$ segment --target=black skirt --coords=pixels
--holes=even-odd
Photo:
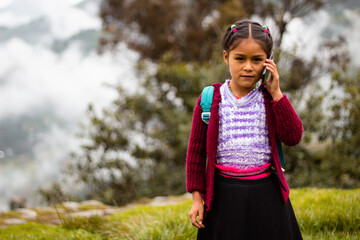
[[[254,180],[248,180],[231,178],[222,176],[216,172],[215,177],[213,208],[208,212],[204,220],[205,228],[198,230],[197,240],[262,240],[266,239],[283,240],[296,240],[302,238],[292,206],[289,199],[285,204],[281,196],[279,185],[276,175],[272,173],[267,177]]]

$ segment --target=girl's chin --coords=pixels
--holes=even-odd
[[[256,84],[256,81],[257,83],[259,79],[258,79],[254,77],[250,78],[252,77],[240,77],[238,81],[241,82],[243,82],[245,84]]]
[[[255,84],[259,81],[254,81],[254,79],[249,80],[251,79],[247,80],[249,81],[238,80],[238,81],[231,80],[237,85],[244,88],[251,88],[255,86]]]

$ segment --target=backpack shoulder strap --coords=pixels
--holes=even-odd
[[[201,99],[200,105],[203,111],[202,115],[201,116],[202,120],[207,124],[209,123],[210,116],[210,112],[213,100],[214,86],[208,86],[203,89]]]
[[[277,137],[276,141],[277,139],[277,148],[280,161],[282,166],[284,166],[285,162],[285,160],[282,146],[281,142]]]

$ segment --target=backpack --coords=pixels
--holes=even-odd
[[[207,124],[209,123],[210,117],[210,113],[213,100],[214,86],[208,86],[203,89],[201,99],[200,105],[203,111],[203,112],[201,116],[202,120]],[[276,137],[277,143],[277,148],[280,161],[282,166],[285,164],[285,160],[282,146],[281,141],[277,138]]]

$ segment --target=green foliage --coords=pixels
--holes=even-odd
[[[339,70],[333,72],[333,76],[334,84],[338,90],[343,88],[344,96],[334,95],[331,107],[333,111],[329,119],[333,123],[326,128],[327,134],[331,137],[332,142],[326,152],[322,154],[323,159],[330,159],[325,166],[325,169],[335,173],[334,179],[343,187],[360,187],[360,171],[357,164],[360,162],[360,151],[359,147],[360,143],[360,83],[360,71],[351,69],[347,70],[347,65],[344,65],[343,69]]]
[[[351,147],[349,146],[345,146],[341,143],[328,143],[324,149],[315,151],[310,151],[302,144],[291,149],[285,147],[286,164],[285,167],[286,170],[285,175],[290,186],[295,187],[307,186],[322,187],[354,188],[360,187],[360,170],[357,166],[360,160],[360,157],[353,157],[354,150],[350,154],[345,151]]]
[[[342,37],[326,43],[324,47],[329,49],[329,63],[328,70],[331,74],[331,86],[325,97],[320,97],[319,104],[326,98],[326,103],[325,107],[328,109],[323,120],[319,119],[317,113],[308,110],[307,119],[307,123],[311,123],[308,127],[314,130],[319,129],[316,132],[319,140],[325,142],[325,147],[321,150],[309,152],[300,156],[302,159],[294,157],[298,160],[297,165],[303,164],[292,177],[302,179],[303,183],[295,184],[295,186],[305,186],[304,182],[312,186],[327,187],[355,188],[360,186],[360,171],[358,167],[360,160],[360,151],[358,146],[360,145],[360,80],[360,71],[354,68],[350,60],[346,40]],[[318,98],[315,95],[314,99]]]
[[[360,143],[360,102],[359,98],[360,86],[360,72],[354,69],[350,59],[346,40],[342,37],[326,42],[321,49],[324,58],[329,60],[327,64],[318,67],[314,74],[318,77],[326,73],[330,76],[331,87],[327,92],[323,91],[320,84],[311,84],[305,89],[306,95],[298,92],[290,91],[291,96],[291,100],[303,123],[304,131],[302,143],[294,148],[285,148],[286,164],[286,173],[289,184],[296,187],[303,186],[354,188],[360,187],[360,171],[357,165],[360,161],[360,152],[358,147]]]

